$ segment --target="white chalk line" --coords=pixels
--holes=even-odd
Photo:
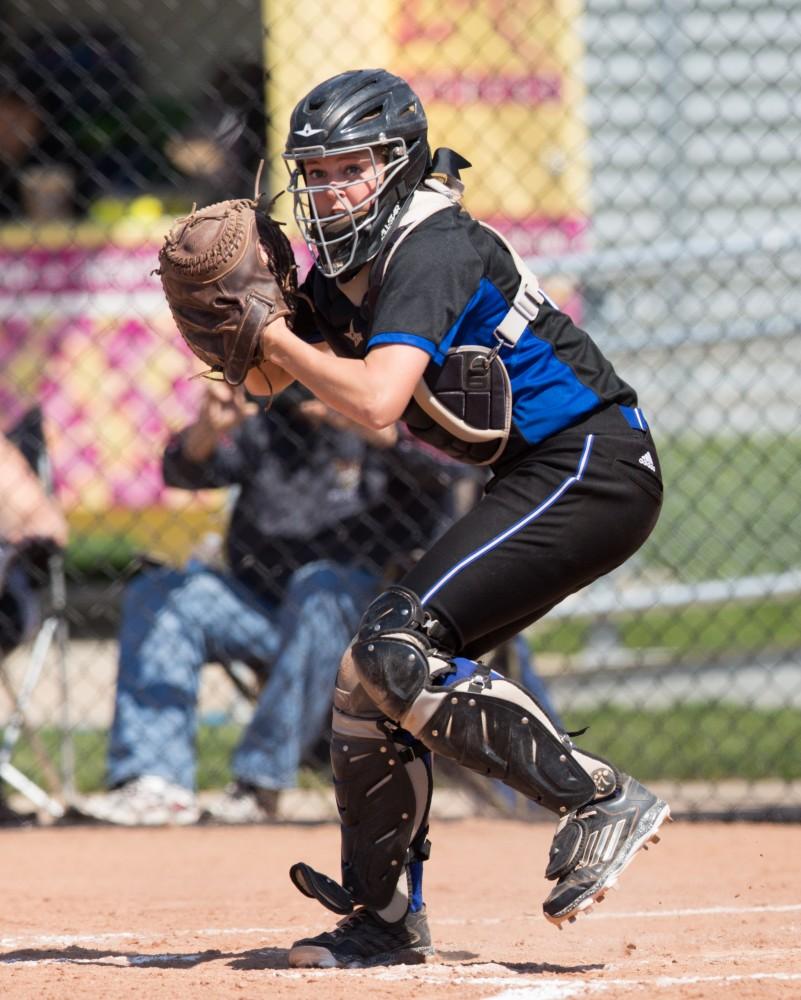
[[[408,984],[455,986],[490,988],[493,992],[484,994],[482,1000],[570,1000],[574,997],[613,993],[614,997],[635,991],[641,995],[645,989],[650,997],[660,990],[675,987],[720,984],[731,985],[744,982],[801,982],[801,973],[763,972],[731,974],[668,976],[598,979],[592,980],[543,975],[536,978],[522,974],[502,974],[503,966],[493,963],[469,967],[469,971],[450,965],[430,963],[423,966],[399,966],[384,968],[346,970],[345,975],[373,983],[378,980],[387,982],[402,981]],[[25,965],[82,964],[124,966],[137,966],[180,961],[188,964],[203,959],[209,952],[199,952],[192,955],[110,956],[105,961],[97,958],[75,959],[15,960],[13,964]],[[324,980],[337,973],[331,970],[265,968],[257,970],[261,978],[288,981]]]
[[[696,908],[644,910],[620,912],[606,912],[596,909],[590,917],[593,923],[603,919],[636,920],[640,919],[709,916],[739,916],[752,914],[801,912],[801,903],[749,906],[723,906]],[[13,949],[49,946],[61,946],[65,947],[133,940],[146,941],[155,935],[151,931],[130,931],[78,934],[35,934],[0,937],[0,949]],[[289,926],[181,929],[168,931],[171,937],[208,937],[215,938],[245,936],[279,937],[285,935],[292,937],[315,932],[320,927],[303,927],[296,924]],[[492,926],[508,922],[508,918],[471,918],[430,916],[429,921],[432,926]],[[544,918],[539,914],[520,914],[515,919],[542,922]],[[158,933],[158,940],[163,940],[166,932],[162,931]]]
[[[650,918],[670,918],[721,915],[731,915],[736,916],[749,914],[795,912],[801,911],[801,903],[795,904],[769,904],[744,907],[724,906],[693,908],[646,910],[617,912],[595,908],[590,918],[594,924],[599,920],[610,919],[627,920]],[[438,919],[431,917],[430,924],[451,925],[474,924],[485,925],[500,924],[508,921],[508,917],[467,919],[463,918],[444,918]],[[515,917],[515,919],[528,919],[540,921],[544,918],[540,914],[525,913]]]
[[[612,992],[613,996],[618,997],[621,992],[644,991],[650,996],[660,989],[685,986],[723,984],[730,985],[746,982],[764,981],[771,982],[801,982],[801,973],[784,973],[758,972],[749,974],[702,976],[692,975],[677,977],[658,977],[654,979],[643,978],[634,980],[621,979],[586,982],[552,980],[529,986],[517,987],[487,996],[484,1000],[570,1000],[574,997],[597,995]]]
[[[283,935],[295,936],[299,934],[314,933],[319,927],[304,927],[293,925],[284,927],[212,928],[190,929],[171,929],[167,931],[155,932],[151,930],[138,932],[128,931],[79,934],[45,934],[8,936],[0,937],[0,948],[9,949],[29,948],[44,946],[59,946],[68,947],[89,944],[100,944],[129,940],[146,941],[156,936],[162,941],[167,933],[171,938],[190,937],[217,937],[257,936],[274,937]]]
[[[770,904],[746,907],[739,907],[723,906],[699,908],[687,908],[667,910],[631,911],[627,912],[601,911],[594,910],[591,919],[630,919],[653,918],[672,918],[690,916],[742,915],[747,914],[801,912],[801,903],[797,904]]]
[[[651,993],[673,987],[762,981],[801,982],[801,973],[764,972],[720,975],[648,976],[631,978],[593,979],[545,975],[510,974],[504,965],[493,963],[471,965],[469,969],[453,963],[430,962],[419,966],[403,966],[347,971],[348,975],[372,980],[418,982],[422,985],[455,984],[491,991],[483,994],[482,1000],[571,1000],[575,997],[597,996],[647,990]],[[28,966],[89,964],[123,967],[190,965],[204,961],[229,960],[231,956],[213,949],[188,953],[115,954],[84,956],[0,956],[0,965]],[[154,938],[163,941],[164,933],[127,931],[74,935],[38,934],[0,938],[0,949],[75,947],[83,945],[109,945],[136,941],[137,947]],[[717,916],[774,913],[792,913],[801,911],[801,903],[735,907],[725,906],[596,914],[593,918],[637,919],[659,917]],[[263,938],[293,937],[311,932],[312,928],[271,926],[265,927],[187,929],[168,932],[171,938],[190,937],[221,938],[251,936]],[[258,969],[260,976],[283,981],[322,979],[332,974],[330,970],[266,969]],[[797,957],[798,949],[737,949],[736,955],[741,961],[751,955],[763,962]],[[430,921],[435,926],[490,926],[503,922],[498,918],[445,918]],[[625,963],[606,963],[605,973],[617,973],[625,967]],[[637,964],[657,964],[644,956]],[[534,919],[534,914],[527,914],[524,919]],[[273,949],[264,947],[265,956]],[[729,954],[725,952],[719,955],[724,960]]]

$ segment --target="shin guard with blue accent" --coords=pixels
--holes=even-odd
[[[416,595],[402,587],[391,587],[374,601],[366,613],[350,653],[363,688],[379,709],[432,750],[479,773],[498,779],[559,815],[611,794],[618,784],[618,774],[608,762],[575,748],[567,734],[560,734],[549,717],[527,690],[476,662],[461,658],[438,658],[425,631],[425,614]]]

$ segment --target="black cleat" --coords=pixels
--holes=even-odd
[[[600,902],[607,891],[615,886],[620,875],[633,859],[634,855],[650,841],[659,842],[657,832],[664,821],[670,818],[669,806],[629,776],[622,775],[620,786],[613,796],[584,806],[564,817],[559,823],[551,848],[546,878],[558,881],[543,905],[545,918],[559,927],[564,921],[573,922],[580,913],[588,911],[595,902]]]
[[[295,942],[289,952],[289,965],[293,967],[334,968],[356,968],[379,965],[424,963],[427,957],[434,955],[425,909],[414,913],[410,912],[400,921],[388,923],[369,910],[360,908],[340,921],[334,930]]]

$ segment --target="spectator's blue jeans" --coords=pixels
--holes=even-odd
[[[317,740],[328,720],[338,663],[379,583],[376,578],[362,571],[323,561],[304,566],[292,576],[283,602],[272,606],[257,599],[234,578],[197,564],[184,571],[161,569],[143,573],[127,588],[123,606],[115,712],[108,753],[108,783],[113,786],[144,774],[157,775],[187,788],[194,788],[196,716],[200,672],[205,662],[240,660],[264,665],[269,676],[257,707],[233,758],[233,772],[238,779],[266,788],[293,787],[303,751]]]

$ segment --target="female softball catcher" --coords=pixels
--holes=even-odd
[[[661,507],[662,487],[657,451],[636,396],[585,332],[550,302],[527,267],[501,236],[462,209],[460,170],[470,165],[452,150],[429,151],[425,110],[407,82],[382,69],[343,73],[315,87],[292,112],[286,149],[297,223],[316,260],[301,290],[314,307],[291,318],[270,301],[258,322],[247,314],[219,349],[208,336],[201,351],[182,327],[190,346],[234,383],[243,381],[254,394],[271,394],[297,378],[329,406],[372,428],[401,420],[422,440],[469,463],[488,465],[494,473],[481,503],[451,528],[400,582],[373,600],[342,662],[336,684],[331,755],[342,837],[341,883],[300,862],[289,873],[298,889],[343,917],[334,930],[294,943],[288,961],[295,966],[352,966],[418,960],[433,951],[422,896],[422,864],[427,859],[432,752],[502,781],[552,811],[558,820],[545,875],[555,883],[543,906],[546,919],[560,926],[598,902],[669,815],[669,806],[607,760],[574,745],[527,691],[484,666],[479,657],[544,615],[562,599],[624,562],[649,537]],[[165,275],[170,249],[162,257],[162,277],[175,315],[179,318]]]

